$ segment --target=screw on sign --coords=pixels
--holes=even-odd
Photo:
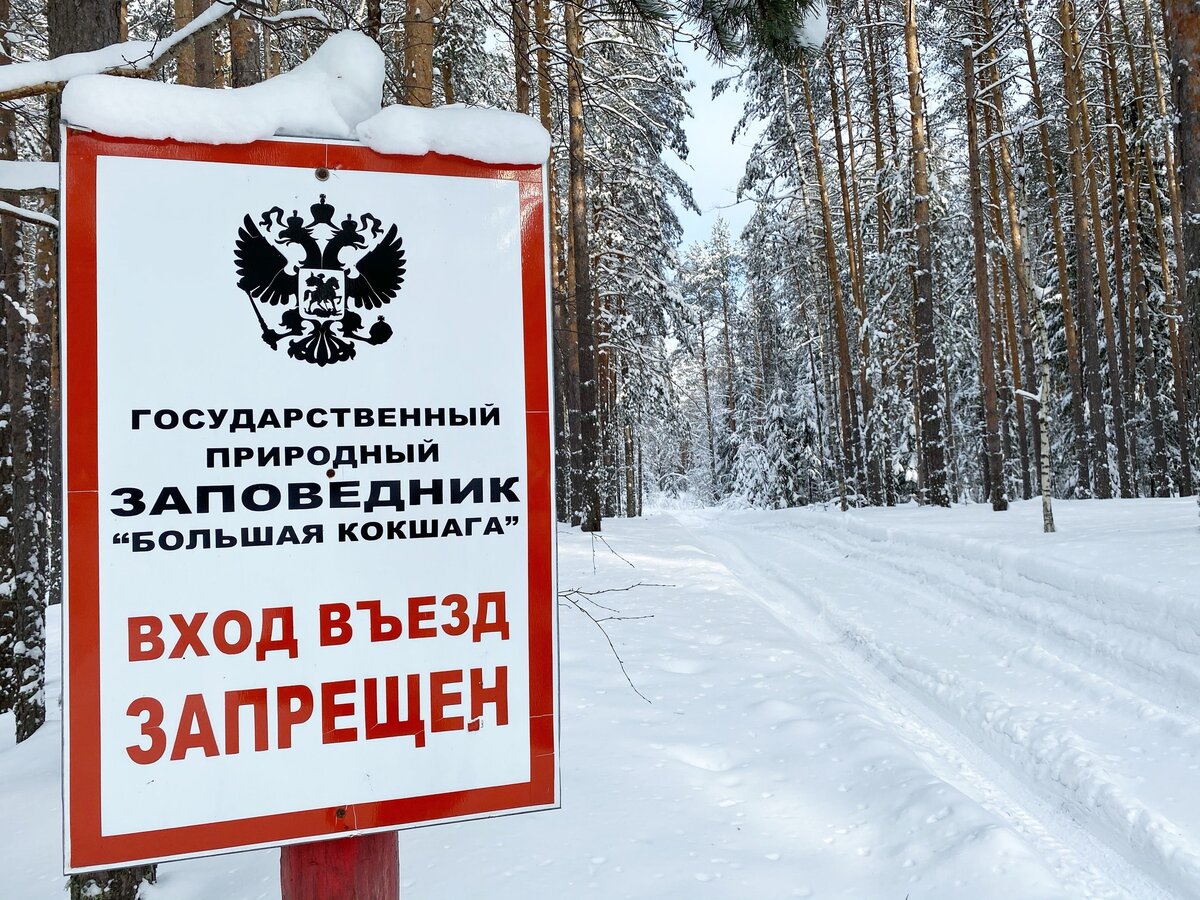
[[[64,682],[65,869],[77,872],[279,846],[283,900],[396,900],[399,828],[558,807],[556,647],[546,239],[542,164],[495,165],[445,155],[385,156],[357,144],[283,138],[230,147],[124,139],[67,128],[64,142],[65,382],[66,562]],[[174,229],[145,229],[145,221],[178,222]]]

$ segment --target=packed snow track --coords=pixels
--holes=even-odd
[[[1195,700],[1200,694],[1200,592],[1192,585],[1191,598],[1114,572],[1102,563],[1089,570],[1071,562],[1051,535],[1042,549],[1015,550],[986,532],[976,537],[924,530],[911,518],[891,523],[886,516],[754,514],[719,518],[703,513],[676,513],[676,519],[802,642],[826,644],[828,661],[841,667],[853,691],[904,739],[933,772],[1008,824],[1061,880],[1070,897],[1200,897],[1200,723]],[[1137,553],[1146,535],[1131,530],[1125,543],[1108,541],[1111,553]],[[1095,527],[1098,508],[1079,520]],[[1187,529],[1200,541],[1193,518]]]

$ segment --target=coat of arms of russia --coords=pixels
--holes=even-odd
[[[398,294],[405,276],[405,254],[396,224],[384,231],[381,221],[369,212],[356,218],[348,213],[339,225],[334,223],[335,209],[323,194],[310,208],[309,222],[295,210],[287,218],[279,206],[263,212],[257,223],[247,214],[238,231],[235,253],[238,287],[247,293],[260,325],[264,342],[274,350],[286,339],[288,356],[323,367],[356,358],[357,344],[380,345],[392,337],[392,330],[381,314],[365,333],[362,311],[381,309]]]

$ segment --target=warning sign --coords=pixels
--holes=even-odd
[[[127,140],[67,130],[64,181],[66,536],[65,701],[66,863],[71,872],[556,806],[555,605],[546,256],[542,168],[486,165],[452,157],[385,157],[358,145],[290,140],[221,147]]]

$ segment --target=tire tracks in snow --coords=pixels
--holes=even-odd
[[[846,555],[810,531],[795,536],[723,522],[720,535],[705,527],[704,517],[677,514],[676,519],[716,559],[745,583],[769,613],[800,637],[818,645],[817,652],[838,665],[860,694],[939,776],[1012,825],[1078,897],[1147,900],[1200,896],[1200,858],[1169,822],[1142,806],[1108,775],[1086,746],[1051,717],[1006,703],[1001,697],[908,649],[882,641],[868,624],[839,609],[839,596],[818,584],[836,573],[850,584],[874,577],[887,581],[920,604],[937,590],[902,573],[884,561],[867,574],[846,561]],[[767,542],[791,554],[786,573],[770,562],[780,555],[760,552]],[[798,587],[793,576],[800,553],[816,564],[804,570],[814,574]],[[1049,803],[1040,790],[1049,790],[1054,799]]]
[[[984,609],[971,592],[980,592],[1004,598],[1003,604],[985,607],[990,614],[1001,613],[1005,625],[1020,619],[1042,636],[1052,634],[1071,655],[1084,657],[1089,665],[1101,666],[1123,680],[1137,682],[1142,696],[1170,695],[1177,708],[1189,705],[1200,690],[1200,631],[1194,625],[1200,610],[1177,596],[1173,605],[1162,588],[1146,588],[1126,578],[1085,570],[1070,571],[1065,563],[1045,560],[1028,551],[987,544],[976,539],[956,539],[947,535],[930,536],[903,532],[849,517],[832,520],[833,529],[800,528],[810,538],[885,555],[891,568],[927,583],[937,584]],[[958,572],[959,581],[948,577],[947,570]]]
[[[1097,700],[1118,708],[1142,722],[1153,722],[1175,736],[1193,738],[1200,734],[1200,720],[1151,696],[1154,685],[1134,677],[1134,687],[1129,685],[1132,672],[1112,663],[1112,653],[1093,653],[1093,645],[1079,635],[1077,630],[1064,624],[1054,609],[1058,589],[1047,586],[1048,592],[1037,595],[1036,582],[1030,582],[1031,595],[1020,597],[975,575],[961,559],[938,558],[933,565],[915,558],[891,555],[886,564],[902,577],[884,574],[889,581],[903,585],[908,578],[917,579],[931,591],[918,593],[914,608],[945,628],[958,627],[958,620],[969,621],[973,634],[996,647],[1003,657],[1018,659],[1039,669]],[[879,542],[848,530],[835,532],[802,529],[805,537],[846,552],[843,556],[860,558],[880,553]],[[982,625],[974,616],[964,615],[964,607],[984,616],[990,624]],[[1058,642],[1053,653],[1041,645],[1048,637]],[[1084,663],[1104,667],[1103,673],[1085,667]],[[945,568],[954,568],[957,578],[947,577]],[[1107,651],[1108,642],[1094,642]]]
[[[1112,773],[1092,744],[1059,719],[1006,699],[980,683],[941,666],[909,648],[881,640],[868,625],[838,612],[836,605],[825,602],[823,612],[868,646],[875,662],[909,684],[923,698],[933,699],[947,723],[961,722],[967,732],[1023,778],[1030,778],[1055,793],[1072,815],[1118,852],[1183,897],[1200,897],[1200,854],[1169,817],[1155,811],[1127,791],[1126,780]],[[875,574],[917,600],[939,597],[939,581],[923,571],[916,586],[902,574],[906,561],[887,556]],[[1181,721],[1147,700],[1146,707],[1160,711],[1156,722],[1141,709],[1135,711],[1134,727]],[[1056,675],[1070,665],[1047,654],[1041,657],[1042,668]],[[971,633],[985,642],[994,629],[980,629],[973,621]],[[804,532],[808,538],[828,544],[827,533]],[[1106,713],[1114,712],[1104,703],[1097,708]],[[1194,729],[1184,724],[1184,733],[1195,734]],[[1116,693],[1121,689],[1113,682],[1110,688]],[[1055,659],[1057,664],[1046,666],[1047,659]],[[1004,620],[993,614],[996,625]]]

